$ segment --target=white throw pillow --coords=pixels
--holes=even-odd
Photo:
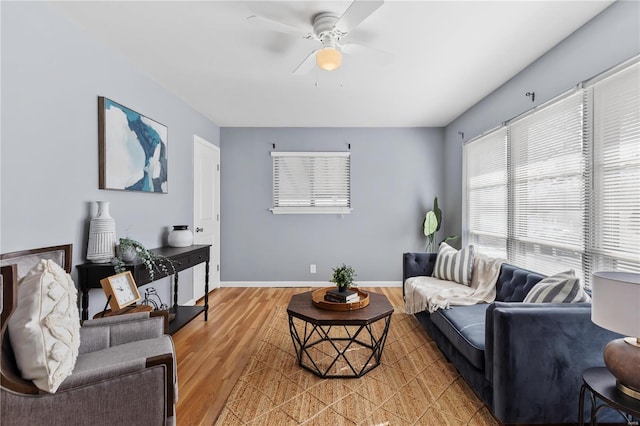
[[[471,245],[459,251],[444,242],[440,244],[432,276],[444,280],[453,281],[457,283],[469,286],[471,281],[474,256],[474,247]]]
[[[55,393],[59,386],[72,372],[77,358],[80,341],[79,334],[80,323],[77,305],[77,290],[69,274],[52,260],[40,260],[20,281],[18,288],[18,301],[16,310],[8,321],[9,334],[12,348],[23,379],[32,380],[37,387],[49,393]]]
[[[575,275],[574,270],[569,270],[543,279],[534,285],[524,299],[522,303],[569,303],[590,302],[591,298],[583,289],[579,279]]]

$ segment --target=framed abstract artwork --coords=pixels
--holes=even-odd
[[[168,136],[168,131],[167,127],[137,112],[104,97],[98,97],[99,155],[99,189],[107,189],[163,193],[167,193],[168,180],[167,176],[168,154],[167,148]]]

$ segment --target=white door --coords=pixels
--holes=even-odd
[[[220,202],[220,183],[219,179],[220,155],[219,148],[194,134],[194,219],[193,223],[194,229],[194,244],[211,244],[209,280],[209,291],[219,287],[220,283],[219,263],[220,255],[220,228],[219,224]],[[205,295],[205,264],[194,266],[193,279],[193,299],[195,303]]]

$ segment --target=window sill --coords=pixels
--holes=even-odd
[[[341,214],[339,215],[352,213],[352,209],[348,207],[274,207],[269,210],[274,214]]]

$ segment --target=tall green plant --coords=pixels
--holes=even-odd
[[[438,202],[437,195],[434,199],[434,204],[433,211],[436,217],[437,223],[436,232],[440,230],[442,222],[442,212],[440,208],[438,206]]]
[[[427,244],[424,251],[431,252],[435,252],[437,249],[435,242],[436,233],[440,230],[443,221],[442,216],[442,212],[438,205],[438,200],[435,196],[433,206],[433,210],[428,211],[425,216],[424,225],[424,234],[427,238]],[[441,241],[445,242],[459,239],[459,236],[451,235]]]
[[[440,230],[442,222],[442,212],[438,205],[437,195],[434,199],[433,210],[428,211],[425,216],[424,225],[424,234],[427,238],[427,243],[425,251],[435,251],[435,237],[436,233]]]

